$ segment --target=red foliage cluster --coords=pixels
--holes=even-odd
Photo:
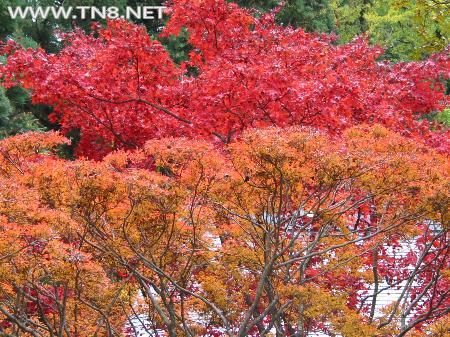
[[[302,30],[276,26],[271,14],[256,19],[247,11],[225,1],[195,1],[177,0],[169,10],[171,17],[162,35],[177,34],[183,26],[187,28],[193,48],[189,61],[177,68],[161,44],[149,37],[144,28],[122,21],[109,21],[107,27],[87,36],[80,31],[63,36],[68,44],[59,54],[50,55],[41,50],[7,50],[10,54],[7,65],[0,70],[8,87],[19,83],[33,92],[33,102],[55,106],[53,119],[59,121],[65,131],[77,128],[82,132],[77,154],[99,159],[114,148],[139,148],[147,139],[176,135],[205,138],[212,137],[227,142],[247,127],[299,125],[313,126],[337,133],[353,125],[361,123],[380,123],[407,136],[424,139],[431,145],[443,151],[449,150],[448,133],[431,132],[429,123],[418,119],[424,115],[443,108],[448,102],[441,79],[449,77],[450,63],[446,54],[437,55],[423,62],[393,64],[376,61],[382,54],[381,48],[369,46],[365,39],[360,38],[346,45],[334,45],[332,37],[307,33]],[[187,66],[195,66],[199,76],[190,76],[186,70]]]

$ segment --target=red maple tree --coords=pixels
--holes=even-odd
[[[196,1],[176,0],[169,9],[170,18],[161,35],[177,34],[183,26],[189,33],[189,42],[193,47],[189,61],[177,66],[162,45],[149,37],[144,28],[124,21],[109,21],[106,27],[87,35],[80,31],[62,35],[67,45],[60,53],[53,55],[47,54],[42,50],[23,50],[9,44],[3,51],[9,55],[7,63],[1,70],[6,87],[20,84],[32,91],[33,102],[54,106],[53,120],[60,123],[64,131],[79,129],[82,135],[76,154],[98,159],[116,148],[134,148],[142,146],[146,140],[171,135],[207,138],[228,142],[246,128],[265,126],[309,125],[336,134],[351,126],[363,123],[378,123],[407,136],[422,140],[442,151],[449,151],[448,132],[430,129],[440,129],[420,117],[447,106],[448,102],[442,79],[450,76],[450,63],[447,53],[436,55],[425,61],[393,64],[377,60],[383,53],[379,47],[369,46],[365,38],[359,38],[348,44],[336,45],[332,36],[306,33],[301,29],[277,26],[271,13],[255,19],[249,11],[231,3],[216,0]],[[186,70],[195,67],[197,75],[193,76]]]

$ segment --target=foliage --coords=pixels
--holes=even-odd
[[[24,23],[7,21],[0,34],[11,38],[2,47],[1,77],[6,89],[0,91],[0,131],[6,135],[40,127],[25,113],[30,111],[48,126],[60,124],[62,133],[35,131],[0,140],[0,336],[49,337],[129,337],[141,334],[170,336],[251,336],[304,337],[317,332],[331,336],[362,337],[444,336],[448,331],[450,274],[448,269],[450,206],[448,103],[445,82],[450,76],[448,49],[423,61],[394,63],[380,60],[384,52],[363,37],[338,45],[334,36],[312,33],[288,25],[327,32],[333,29],[328,1],[288,1],[282,8],[274,1],[251,1],[261,12],[223,0],[171,1],[168,22],[159,36],[157,25],[147,23],[146,27],[121,20],[108,21],[105,27],[81,21],[77,30],[57,21],[35,22],[43,34],[38,42]],[[343,38],[368,30],[372,41],[385,38],[386,24],[395,31],[386,41],[415,41],[415,48],[388,48],[387,57],[395,59],[420,58],[444,47],[441,36],[446,17],[430,6],[423,29],[418,24],[403,31],[405,18],[420,17],[429,2],[419,0],[412,6],[341,0],[332,3]],[[76,145],[76,158],[62,159],[59,154]],[[398,294],[389,304],[379,306],[379,298],[388,293]],[[434,34],[436,38],[417,39],[414,34]],[[89,4],[99,6],[110,0],[89,0]],[[55,36],[49,32],[55,27],[64,28]],[[72,145],[62,134],[80,141]],[[357,14],[348,16],[351,7]]]
[[[386,2],[375,2],[371,10],[366,16],[368,23],[368,32],[375,43],[381,44],[387,48],[386,57],[394,60],[417,59],[422,59],[434,52],[442,50],[449,45],[450,31],[450,10],[448,5],[443,2],[430,0],[407,1],[401,0],[393,0]]]
[[[7,10],[7,6],[14,6],[18,4],[18,2],[14,1],[4,0],[0,0],[0,22],[2,22],[2,25],[0,27],[0,40],[1,40],[6,36],[10,34],[15,31],[17,23],[16,21],[11,18]]]
[[[308,31],[335,33],[339,36],[339,41],[345,43],[362,34],[367,34],[372,44],[383,46],[386,50],[384,58],[395,61],[416,60],[425,58],[433,53],[442,51],[449,43],[450,33],[449,29],[450,25],[449,19],[450,15],[448,2],[435,0],[419,0],[415,1],[407,0],[339,0],[323,1],[297,0],[281,1],[263,0],[261,1],[234,1],[240,5],[254,8],[266,12],[273,10],[277,11],[277,20],[280,24],[303,28]]]
[[[376,1],[354,0],[333,0],[331,4],[336,23],[336,31],[339,37],[339,41],[343,43],[347,43],[357,36],[366,33],[368,28],[368,23],[366,19],[366,13],[369,12],[372,7],[372,3]],[[383,42],[382,40],[377,42]]]
[[[335,30],[333,11],[330,2],[327,0],[289,0],[285,1],[273,0],[252,0],[248,1],[244,0],[237,0],[235,1],[231,1],[242,7],[250,8],[255,10],[252,14],[260,15],[263,13],[272,12],[276,13],[276,20],[279,24],[287,26],[300,27],[309,32],[324,32],[329,33]]]
[[[27,99],[27,95],[24,91],[18,95],[17,91],[13,90],[7,92],[3,87],[0,87],[0,139],[9,135],[40,128],[37,121],[32,114],[22,111],[23,104],[23,99]],[[2,22],[0,29],[0,41],[8,38],[12,38],[26,48],[35,47],[35,42],[18,31],[18,20],[14,20],[8,15],[7,6],[15,6],[20,4],[20,2],[2,0],[0,3],[0,22]],[[0,63],[6,62],[4,58],[0,59]]]
[[[328,0],[287,0],[277,15],[277,21],[285,25],[291,25],[294,27],[300,27],[310,32],[322,32],[329,33],[334,30],[334,21],[332,9]]]
[[[59,54],[48,54],[41,50],[24,50],[13,44],[4,49],[10,55],[6,66],[2,70],[6,87],[19,84],[32,91],[33,102],[53,106],[52,121],[60,123],[64,132],[76,129],[80,130],[80,142],[76,154],[98,159],[114,149],[141,147],[148,139],[170,135],[190,136],[200,138],[215,138],[226,143],[249,126],[286,125],[310,125],[338,134],[350,126],[361,123],[380,123],[411,137],[423,140],[443,151],[448,151],[448,134],[439,132],[439,124],[431,123],[437,132],[430,132],[430,123],[420,117],[445,108],[448,101],[441,78],[449,78],[449,61],[445,52],[423,62],[393,64],[376,61],[383,54],[379,48],[369,46],[364,39],[358,39],[348,44],[336,46],[331,38],[275,25],[273,13],[256,18],[247,10],[223,1],[209,0],[201,3],[179,0],[170,9],[170,18],[161,36],[165,38],[187,31],[192,49],[189,61],[177,66],[159,42],[150,38],[142,27],[123,21],[110,21],[105,29],[100,28],[93,34],[87,35],[79,31],[61,36],[68,44]],[[196,69],[197,76],[192,76],[190,69]]]
[[[27,336],[135,336],[137,328],[170,336],[260,336],[275,330],[277,336],[305,335],[314,331],[347,336],[403,336],[409,332],[442,331],[442,319],[449,311],[448,236],[450,189],[448,158],[380,126],[350,128],[338,139],[309,128],[272,128],[246,131],[240,140],[219,151],[206,142],[179,138],[152,140],[137,152],[116,152],[97,162],[83,160],[65,161],[54,156],[52,149],[67,141],[56,133],[29,133],[0,141],[0,333]],[[382,313],[374,314],[376,297],[397,287],[403,290],[395,302],[384,307]],[[406,257],[390,253],[406,243],[415,247]],[[441,223],[441,229],[432,232],[433,224]],[[379,293],[370,284],[379,286]]]
[[[436,116],[437,120],[442,121],[440,122],[447,124],[445,125],[450,126],[450,109],[446,109],[444,110]]]
[[[334,0],[332,5],[338,25],[337,33],[340,35],[341,41],[349,41],[357,35],[364,33],[368,34],[372,43],[380,45],[386,48],[385,58],[396,61],[413,60],[423,59],[433,53],[442,51],[448,46],[450,34],[450,13],[448,4],[444,1],[426,0],[411,1],[407,0],[377,0],[373,1],[361,0]]]
[[[381,45],[388,50],[380,57],[391,60],[422,59],[434,52],[443,50],[448,43],[449,30],[448,9],[445,3],[429,0],[411,1],[393,0],[389,1],[343,0],[313,0],[291,0],[283,2],[270,0],[257,0],[253,1],[233,1],[241,5],[252,9],[247,13],[259,17],[270,11],[275,17],[275,21],[283,26],[290,25],[314,32],[336,32],[340,37],[339,42],[348,42],[358,35],[365,33],[369,34],[371,43]],[[50,54],[58,52],[63,46],[56,31],[72,31],[78,27],[88,33],[92,31],[92,19],[67,20],[50,18],[45,20],[10,20],[5,6],[30,5],[20,0],[0,2],[0,11],[3,25],[0,37],[4,39],[12,39],[26,48],[40,46]],[[48,121],[48,116],[53,110],[47,106],[32,104],[27,93],[23,91],[19,101],[26,100],[26,108],[16,105],[17,97],[11,97],[9,103],[15,111],[14,116],[6,123],[10,126],[2,129],[2,135],[7,135],[31,129],[42,128],[59,129],[59,125]],[[177,36],[156,37],[164,24],[157,20],[139,20],[135,23],[143,24],[151,36],[160,40],[176,64],[186,61],[192,48],[189,42],[188,33],[185,29]],[[99,7],[113,5],[122,9],[126,6],[138,6],[140,2],[133,0],[91,0],[87,1],[72,0],[64,2],[64,6],[90,5]],[[59,5],[59,1],[51,0],[39,0],[34,5],[48,6]],[[148,0],[145,5],[162,5],[162,0]],[[66,134],[77,134],[81,130],[76,126]],[[189,68],[189,75],[197,74],[196,68]],[[211,2],[205,1],[204,6],[212,6]],[[200,2],[193,2],[197,7]]]
[[[0,41],[12,40],[27,48],[36,48],[40,47],[51,53],[58,52],[63,45],[58,37],[57,31],[71,31],[75,29],[82,29],[90,33],[94,21],[89,17],[83,20],[79,17],[75,19],[56,19],[52,16],[33,20],[29,18],[23,19],[18,18],[12,19],[7,11],[7,7],[26,6],[60,6],[62,1],[54,0],[40,0],[31,2],[22,0],[1,0],[0,5],[0,21],[2,25],[0,29]],[[7,99],[15,113],[9,117],[3,116],[0,137],[11,135],[30,130],[43,129],[58,129],[58,125],[49,122],[48,116],[52,111],[50,107],[41,105],[32,105],[29,94],[24,90],[15,90],[11,96],[11,90],[7,94]],[[135,7],[139,4],[132,0],[127,1],[123,0],[67,0],[63,2],[63,7],[90,6],[100,8],[104,6],[116,6],[123,12],[126,5]],[[176,61],[184,56],[177,55],[184,46],[181,38],[179,44],[173,37],[167,47],[174,55]],[[142,20],[149,32],[155,34],[162,23],[157,20]],[[161,5],[162,1],[146,1],[146,5]],[[102,24],[105,20],[96,20],[95,24]],[[77,130],[71,130],[69,134],[77,133]]]
[[[41,125],[37,121],[34,115],[23,110],[26,105],[27,104],[21,100],[26,99],[27,95],[23,91],[18,88],[13,88],[7,91],[4,88],[0,87],[0,139],[7,136],[32,130],[37,130],[41,129]],[[15,103],[13,106],[11,101]]]

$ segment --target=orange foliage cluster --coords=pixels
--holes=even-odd
[[[274,128],[246,131],[240,139],[220,150],[205,142],[176,138],[148,141],[141,151],[114,152],[99,162],[85,160],[67,161],[52,155],[58,146],[67,140],[55,133],[31,133],[0,141],[0,332],[2,336],[63,336],[81,337],[134,335],[136,328],[169,336],[303,336],[314,331],[345,336],[402,336],[412,331],[420,336],[427,322],[434,322],[429,331],[444,331],[448,302],[449,275],[446,257],[448,246],[444,232],[430,239],[427,229],[430,223],[449,224],[450,161],[447,157],[379,126],[350,128],[337,140],[308,128]],[[399,305],[384,308],[382,316],[373,314],[372,292],[367,285],[391,277],[391,283],[411,279],[423,286],[415,294],[410,288]],[[418,243],[417,258],[407,262],[394,260],[381,248],[401,240],[412,240],[423,236],[423,244]],[[412,315],[401,317],[409,309]]]

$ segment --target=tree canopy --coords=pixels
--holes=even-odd
[[[292,0],[284,1],[270,0],[240,1],[235,2],[250,9],[251,15],[259,17],[269,12],[274,13],[277,24],[303,28],[309,32],[319,32],[337,34],[339,43],[345,43],[362,34],[367,34],[371,44],[382,46],[386,51],[381,57],[394,62],[423,59],[434,53],[444,50],[448,44],[450,23],[447,3],[433,0],[407,1],[396,0],[388,1],[360,1],[322,0],[318,1]],[[49,53],[57,53],[64,45],[55,32],[59,30],[68,32],[81,28],[87,33],[91,32],[92,19],[57,19],[50,17],[43,19],[13,19],[8,15],[7,6],[31,5],[27,2],[18,0],[0,1],[0,13],[2,24],[0,38],[5,41],[11,39],[24,46],[34,48],[41,47]],[[0,110],[0,137],[22,132],[27,130],[52,129],[56,130],[61,127],[49,120],[48,115],[52,113],[51,107],[44,105],[33,105],[27,92],[19,87],[0,93],[1,101],[8,101],[9,108]],[[191,49],[185,32],[178,36],[158,37],[177,64],[188,59],[188,54]],[[140,2],[133,0],[93,0],[88,2],[84,1],[65,1],[64,6],[88,5],[97,7],[113,5],[122,10],[127,6],[136,7]],[[163,23],[157,20],[135,20],[135,23],[143,24],[150,35],[156,38]],[[60,2],[53,0],[39,0],[32,3],[37,6],[61,6]],[[163,0],[147,0],[144,5],[163,5]],[[73,129],[69,137],[77,141],[79,130]]]
[[[225,153],[206,142],[180,138],[167,138],[149,141],[138,152],[116,152],[97,162],[83,160],[65,161],[54,156],[50,149],[67,140],[54,133],[30,133],[1,141],[0,268],[0,332],[8,336],[19,332],[23,336],[136,336],[138,329],[170,336],[262,336],[271,333],[277,336],[304,336],[313,332],[351,336],[423,336],[421,332],[442,329],[449,308],[448,245],[446,234],[449,221],[449,162],[447,157],[379,126],[350,128],[337,140],[313,129],[300,127],[247,130],[240,140],[227,145]],[[377,296],[397,288],[402,290],[397,300],[377,311]],[[394,254],[402,244],[415,245],[406,256]]]
[[[77,148],[77,154],[99,159],[114,149],[140,147],[149,139],[173,135],[218,139],[226,143],[248,126],[288,125],[297,124],[308,125],[338,133],[350,126],[360,123],[380,123],[405,135],[421,139],[443,151],[448,151],[448,132],[430,131],[431,127],[439,130],[440,126],[421,117],[444,108],[448,102],[443,79],[449,77],[449,60],[446,53],[437,54],[423,62],[393,63],[377,60],[382,54],[381,48],[369,46],[367,41],[361,38],[345,45],[335,45],[332,38],[277,25],[270,14],[257,18],[248,11],[231,3],[209,0],[204,2],[178,1],[170,10],[170,18],[161,34],[166,37],[187,30],[192,51],[188,60],[177,66],[160,42],[149,37],[144,28],[124,21],[112,21],[92,34],[85,34],[82,30],[60,35],[68,43],[58,54],[49,54],[41,49],[23,49],[12,42],[3,50],[9,55],[7,64],[1,69],[6,87],[19,85],[31,90],[33,102],[53,106],[50,120],[60,124],[64,132],[80,129],[80,142]]]

